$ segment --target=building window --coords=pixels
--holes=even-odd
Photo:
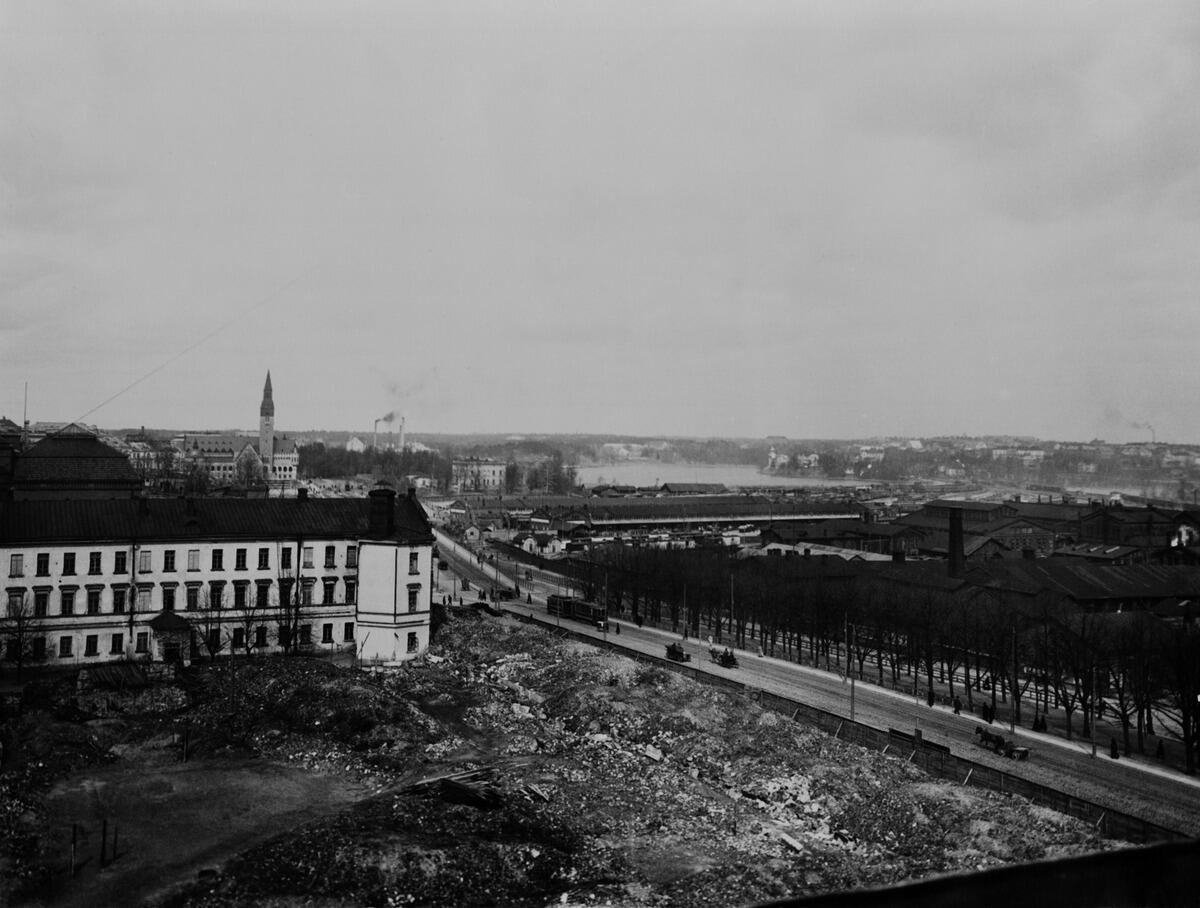
[[[200,571],[200,549],[188,549],[187,564],[187,571]]]
[[[176,599],[176,591],[174,587],[170,587],[164,586],[162,590],[162,610],[166,612],[171,612],[175,611]]]
[[[49,591],[40,590],[34,592],[34,616],[38,618],[45,618],[48,614]]]
[[[32,643],[32,651],[31,655],[34,660],[44,660],[46,657],[46,639],[44,636],[34,637]]]
[[[211,555],[211,570],[216,571],[223,570],[223,549],[213,549]]]
[[[141,550],[138,554],[138,571],[141,573],[149,573],[152,569],[152,552],[149,550]]]
[[[336,547],[332,545],[325,546],[325,559],[324,566],[327,568],[334,568],[336,565]]]
[[[135,652],[139,654],[145,654],[149,652],[149,632],[140,632],[136,634]]]
[[[414,575],[419,573],[419,553],[415,551],[409,552],[409,574]]]
[[[232,633],[231,648],[236,650],[244,648],[245,642],[245,629],[241,627],[235,627]]]
[[[247,548],[237,548],[235,551],[235,570],[243,571],[247,569]]]
[[[120,574],[127,573],[127,552],[122,550],[114,552],[114,574]]]
[[[269,570],[269,548],[265,547],[260,547],[258,550],[258,570]]]
[[[123,588],[113,588],[113,614],[121,614],[125,612],[126,602],[126,590]]]
[[[311,645],[312,641],[312,636],[311,632],[312,628],[309,624],[300,625],[299,632],[299,641],[300,645],[305,646]]]
[[[209,609],[218,610],[222,609],[223,589],[223,583],[216,582],[210,583],[209,590]]]
[[[290,578],[281,578],[279,582],[280,591],[279,596],[281,606],[292,605],[292,590],[295,582]]]
[[[301,606],[311,606],[313,603],[313,581],[306,581],[302,583],[301,596]]]
[[[356,581],[347,579],[345,580],[346,598],[346,604],[354,604],[356,600]]]
[[[290,642],[290,635],[289,628],[285,625],[279,625],[277,634],[279,646],[284,649],[288,649]]]
[[[59,658],[70,658],[73,653],[73,638],[70,636],[61,636],[59,642]]]
[[[233,608],[237,609],[245,609],[247,600],[247,583],[243,582],[238,582],[234,587],[235,596]]]
[[[323,581],[324,595],[323,604],[332,604],[335,600],[337,580],[332,579],[327,579]]]
[[[63,555],[63,562],[62,575],[74,575],[76,571],[75,552],[65,552]]]
[[[265,609],[269,607],[270,582],[259,582],[256,588],[256,597],[255,604],[258,609]]]
[[[19,554],[14,554],[10,556],[10,577],[19,577],[24,576],[23,571],[23,555]]]
[[[102,553],[97,551],[89,552],[89,558],[88,575],[98,575],[102,573]]]
[[[314,549],[310,545],[309,547],[303,547],[302,554],[302,566],[305,568],[313,568]]]
[[[124,646],[123,643],[123,633],[113,633],[111,637],[110,654],[115,655],[119,655],[123,653]]]
[[[255,641],[254,646],[257,648],[265,648],[267,645],[267,626],[261,625],[255,629]]]
[[[408,589],[408,611],[411,612],[417,611],[418,607],[418,599],[420,588],[419,586],[410,586]]]
[[[63,590],[60,592],[61,598],[61,614],[65,616],[69,616],[74,614],[74,604],[75,590]]]
[[[407,633],[407,653],[413,653],[417,652],[419,644],[418,634],[414,632]]]
[[[94,656],[98,656],[98,635],[85,635],[85,657]]]
[[[282,570],[291,570],[292,566],[292,553],[291,549],[286,547],[280,550],[280,565]]]
[[[322,625],[322,644],[333,644],[333,623],[326,623]]]
[[[86,591],[87,615],[96,615],[100,614],[101,595],[101,591],[97,589],[90,589]]]
[[[206,648],[212,653],[218,652],[222,649],[220,636],[221,634],[220,628],[212,628],[208,631],[206,643]]]
[[[196,611],[199,606],[199,598],[200,590],[197,585],[189,585],[186,590],[185,607],[187,611]]]
[[[343,640],[346,642],[354,642],[355,638],[354,631],[354,622],[346,622],[344,625],[344,631]]]
[[[357,568],[357,558],[358,552],[357,547],[353,545],[348,545],[346,552],[346,564],[347,568]]]
[[[49,564],[49,553],[38,553],[36,557],[36,568],[37,576],[49,576],[50,571]]]
[[[163,554],[163,572],[174,572],[176,568],[175,557],[175,550],[165,550]]]

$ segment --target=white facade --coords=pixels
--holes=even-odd
[[[364,540],[360,550],[363,585],[357,619],[357,639],[359,659],[365,662],[392,663],[411,659],[428,648],[430,627],[432,546],[416,547]]]
[[[477,491],[498,490],[502,488],[504,483],[506,464],[496,461],[473,458],[452,461],[452,491]]]
[[[286,648],[292,633],[299,651],[352,652],[364,659],[390,662],[413,658],[428,648],[431,593],[432,534],[415,500],[403,503],[409,521],[397,531],[394,515],[383,532],[376,523],[376,501],[249,500],[213,503],[207,525],[239,529],[293,520],[284,532],[274,535],[204,533],[206,521],[181,500],[163,499],[139,506],[159,511],[154,518],[137,513],[138,501],[25,502],[0,504],[0,565],[6,613],[29,615],[24,652],[26,665],[76,666],[123,660],[190,659],[199,653],[276,652]],[[127,526],[136,531],[140,521],[152,531],[107,540],[53,539],[58,526]],[[13,662],[17,643],[10,620],[0,624],[6,656]],[[393,491],[384,505],[394,507]],[[338,534],[337,523],[350,529]]]

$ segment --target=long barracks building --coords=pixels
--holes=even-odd
[[[377,488],[365,499],[210,499],[206,498],[0,501],[0,569],[5,585],[5,655],[12,660],[19,645],[28,663],[77,666],[121,660],[186,660],[201,652],[305,650],[348,651],[367,662],[390,663],[410,659],[427,649],[434,564],[432,531],[424,510],[411,493],[398,498],[391,488]]]

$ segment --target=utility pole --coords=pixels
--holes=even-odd
[[[1015,733],[1015,726],[1017,706],[1018,673],[1017,650],[1017,636],[1015,623],[1014,622],[1012,636],[1013,652],[1013,664],[1012,687],[1010,692],[1012,700],[1010,714],[1010,733]]]
[[[850,717],[851,721],[855,721],[855,678],[853,673],[850,669],[849,655],[850,645],[849,633],[852,626],[847,626],[847,670],[850,677]]]
[[[1091,696],[1089,701],[1090,717],[1089,725],[1091,734],[1091,756],[1094,760],[1097,751],[1096,740],[1096,669],[1093,663],[1091,678]]]

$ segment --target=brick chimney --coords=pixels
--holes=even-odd
[[[381,485],[369,491],[369,497],[370,503],[368,535],[380,537],[391,535],[395,529],[395,490],[389,487]]]
[[[965,556],[963,522],[963,515],[960,509],[951,509],[949,515],[949,563],[948,572],[950,577],[959,578],[965,573]]]

